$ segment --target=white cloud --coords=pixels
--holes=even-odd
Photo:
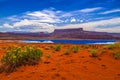
[[[61,10],[59,14],[61,15],[57,17],[61,18],[66,18],[76,16],[76,15],[81,17],[85,17],[91,15],[90,13],[96,11],[103,9],[103,7],[97,7],[93,8],[87,8],[79,10],[72,11],[68,12],[63,12]],[[85,13],[86,13],[86,14],[85,15]]]
[[[38,11],[27,13],[25,14],[29,17],[32,17],[37,19],[38,20],[40,21],[38,22],[43,22],[54,23],[57,22],[55,23],[61,22],[61,21],[57,15],[57,12],[59,15],[60,11],[59,10],[59,14],[58,11],[48,10],[41,10],[43,11]]]
[[[112,9],[114,10],[104,11],[106,12],[102,12],[99,14],[108,14],[118,12],[120,12],[120,9]]]
[[[46,23],[38,23],[34,24],[28,25],[20,26],[19,29],[20,30],[23,32],[46,32],[50,33],[54,32],[54,26]]]
[[[119,32],[120,34],[120,29],[119,28],[120,26],[114,26],[116,25],[120,25],[120,18],[119,17],[117,18],[110,19],[106,20],[103,20],[91,22],[79,24],[71,24],[59,27],[54,27],[57,29],[62,29],[75,28],[83,28],[84,30],[93,31],[99,31],[100,30],[102,32]],[[109,28],[109,25],[113,27]],[[108,27],[107,28],[107,26],[108,26]]]
[[[28,25],[33,25],[31,24],[35,23],[29,20],[25,19],[23,20],[22,20],[19,22],[14,23],[13,26],[15,27]]]
[[[82,12],[87,13],[96,11],[102,9],[102,7],[97,7],[95,8],[88,8],[80,10],[80,12]]]
[[[16,15],[12,16],[6,18],[9,20],[14,21],[19,21],[19,20]]]
[[[23,20],[23,19],[36,20],[43,23],[43,22],[46,23],[57,23],[61,22],[60,18],[58,17],[61,15],[58,15],[62,13],[62,11],[56,10],[55,10],[51,8],[52,9],[47,9],[39,11],[27,12],[19,15],[15,15],[13,16],[7,17],[8,20],[15,21],[15,22]]]
[[[88,13],[93,12],[99,10],[103,9],[101,8],[103,7],[96,7],[94,8],[87,8],[79,10],[72,11],[68,12],[64,12],[60,11],[61,16],[59,16],[60,18],[63,17],[69,17],[77,15],[81,15],[84,13]],[[87,15],[87,14],[83,14],[85,15]]]
[[[81,24],[84,20],[80,20]]]
[[[40,23],[36,21],[30,20],[24,19],[26,20],[22,20],[19,22],[17,22],[11,25],[10,24],[6,24],[6,23],[2,25],[4,26],[0,28],[6,29],[10,29],[10,31],[14,32],[12,31],[19,32],[46,32],[50,33],[54,32],[54,26],[47,23]]]
[[[13,31],[14,33],[14,31],[18,32],[16,31],[21,32],[19,31],[24,32],[48,32],[50,33],[54,31],[54,26],[51,24],[49,23],[57,23],[61,22],[61,21],[57,15],[56,13],[60,13],[60,11],[53,11],[53,9],[51,10],[47,10],[37,11],[31,12],[27,12],[21,15],[15,16],[13,16],[7,17],[8,20],[13,21],[11,24],[5,23],[3,24],[0,31],[4,30],[9,31]]]
[[[98,7],[94,8],[88,8],[80,10],[71,11],[69,12],[64,12],[59,10],[51,9],[53,8],[47,9],[46,9],[39,11],[27,12],[20,15],[14,15],[6,18],[9,20],[17,22],[18,20],[18,22],[24,19],[35,20],[36,20],[43,23],[60,23],[65,21],[61,20],[61,18],[68,18],[78,15],[76,16],[85,17],[89,15],[87,14],[83,14],[86,13],[93,12],[97,10],[102,9],[102,7]]]
[[[100,32],[107,32],[105,31],[109,32],[120,33],[120,26],[116,26],[113,28],[96,28],[95,31]]]
[[[12,26],[7,23],[6,23],[2,25],[6,28],[13,28],[13,26]]]
[[[76,22],[76,20],[77,19],[73,18],[69,21],[74,22]]]
[[[69,28],[78,28],[80,27],[84,29],[85,30],[94,31],[98,31],[98,30],[102,31],[111,32],[107,30],[109,29],[107,28],[103,28],[105,26],[109,26],[109,25],[113,26],[117,24],[117,27],[119,23],[120,25],[120,18],[116,18],[105,20],[90,22],[86,23],[82,23],[85,22],[87,16],[85,15],[88,14],[90,12],[94,12],[94,11],[102,9],[102,7],[97,7],[95,8],[88,8],[80,10],[73,11],[69,12],[65,12],[53,9],[47,9],[40,11],[27,12],[21,15],[13,16],[9,17],[8,20],[11,21],[9,20],[13,21],[12,23],[8,24],[9,23],[4,23],[2,26],[1,30],[3,30],[2,28],[6,29],[6,31],[18,31],[35,32],[50,32],[50,33],[54,31],[54,27],[60,29],[60,28],[64,29]],[[69,22],[78,22],[82,24],[69,24],[64,26],[58,27],[56,27],[52,24],[56,23],[60,23],[60,24],[64,23],[68,23]],[[116,28],[112,27],[115,28],[112,30],[110,31],[116,32],[114,31],[113,30]],[[79,17],[77,18],[76,15],[81,17]],[[101,25],[103,29],[99,28],[101,27]],[[117,33],[119,31],[117,30],[116,30]]]
[[[67,12],[69,13],[64,13],[60,16],[61,18],[64,17],[69,17],[73,16],[73,12]]]

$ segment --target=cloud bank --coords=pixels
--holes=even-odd
[[[112,9],[114,10],[104,11],[106,12],[102,12],[99,14],[108,14],[113,13],[120,12],[120,9]]]
[[[84,30],[91,31],[105,32],[111,32],[120,33],[120,16],[119,18],[115,18],[106,20],[97,21],[85,23],[79,24],[72,24],[59,27],[56,27],[56,29],[65,29],[72,28],[70,29],[75,28],[83,28]]]
[[[54,32],[54,26],[51,24],[45,23],[41,23],[37,21],[33,20],[29,20],[25,19],[26,20],[22,20],[19,22],[17,22],[11,25],[6,23],[4,24],[3,25],[4,28],[2,30],[2,25],[0,28],[2,31],[3,32],[45,32],[50,33]]]
[[[107,19],[98,20],[92,20],[95,18],[93,18],[95,13],[100,10],[104,8],[100,7],[96,7],[94,8],[87,8],[79,10],[78,10],[67,12],[62,11],[54,9],[55,8],[45,9],[40,11],[26,12],[22,14],[18,15],[15,15],[2,19],[6,22],[1,25],[0,26],[0,32],[46,32],[50,33],[54,32],[55,29],[59,29],[76,28],[83,28],[85,30],[91,31],[108,32],[120,32],[120,17],[115,17]],[[120,12],[120,10],[118,9],[113,9],[115,10],[105,11],[101,12],[102,15],[108,14],[116,12]],[[100,17],[96,17],[96,19],[98,18],[102,18]]]
[[[80,10],[80,12],[86,13],[91,12],[92,12],[102,9],[102,7],[97,7],[95,8],[88,8]]]

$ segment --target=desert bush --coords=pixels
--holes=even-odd
[[[109,48],[107,47],[109,46],[105,45],[101,47],[101,49],[105,49],[105,50]]]
[[[44,49],[46,50],[50,50],[50,47],[45,47]]]
[[[114,44],[108,44],[108,49],[112,49],[114,46]]]
[[[48,46],[52,49],[54,49],[54,46],[52,45]]]
[[[8,50],[6,52],[5,56],[2,57],[1,61],[3,65],[4,67],[5,65],[5,69],[3,69],[7,72],[12,72],[18,67],[22,65],[28,65],[26,64],[31,65],[33,65],[38,64],[41,57],[43,53],[42,52],[39,48],[32,46],[25,46],[23,47],[12,47],[8,48]]]
[[[118,51],[114,51],[113,53],[113,57],[116,59],[120,59],[120,53]]]
[[[88,49],[90,46],[91,45],[87,45],[87,44],[83,46],[84,49]]]
[[[97,57],[98,55],[97,54],[97,50],[96,49],[92,49],[91,51],[90,49],[90,53],[92,57]]]
[[[64,53],[64,55],[69,55],[70,54],[70,50],[68,49],[66,49]]]
[[[46,57],[49,58],[52,56],[50,54],[46,54]]]
[[[116,45],[119,47],[117,48],[120,48],[120,44]]]
[[[60,43],[59,45],[57,45],[54,47],[55,51],[60,51],[61,47]]]
[[[117,45],[120,50],[120,44]]]
[[[120,42],[119,42],[115,44],[120,50]]]
[[[108,44],[101,47],[104,49],[113,49],[115,45],[116,44]]]
[[[78,46],[73,46],[72,49],[73,52],[76,53],[78,52],[79,48]]]

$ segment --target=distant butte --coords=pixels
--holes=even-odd
[[[5,33],[4,31],[4,33],[0,32],[0,39],[109,39],[120,40],[120,33],[113,33],[101,32],[89,31],[85,31],[81,28],[74,28],[72,29],[57,29],[52,33],[48,34],[50,33],[42,33],[44,32],[36,33],[21,33],[9,32]]]

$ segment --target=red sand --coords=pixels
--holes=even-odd
[[[4,72],[2,73],[0,73],[0,80],[120,80],[120,60],[115,60],[111,55],[111,51],[113,50],[105,51],[105,53],[101,55],[99,55],[99,57],[95,57],[97,58],[90,57],[90,53],[88,50],[90,49],[80,49],[78,53],[69,52],[71,53],[68,55],[62,55],[67,47],[71,47],[73,45],[67,44],[63,44],[62,46],[62,50],[58,51],[54,51],[54,49],[45,50],[45,47],[48,46],[53,45],[53,46],[57,44],[32,44],[40,47],[44,54],[42,58],[42,59],[38,65],[30,66],[22,66],[18,68],[15,72],[8,74]],[[9,46],[16,45],[25,45],[21,43],[13,43],[7,42],[9,43],[0,43],[0,58],[5,54],[4,49]],[[50,54],[51,56],[49,59],[48,57],[47,59],[46,54]]]

